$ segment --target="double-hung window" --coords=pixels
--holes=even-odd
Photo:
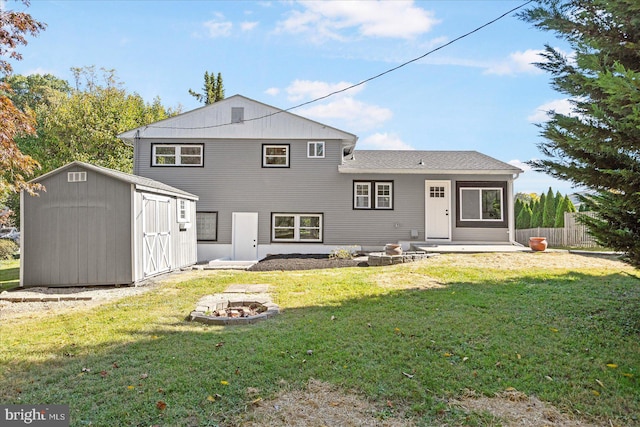
[[[152,144],[152,166],[171,166],[196,167],[203,166],[203,156],[204,148],[203,144]]]
[[[189,201],[185,199],[177,199],[177,222],[180,223],[185,223],[189,222]]]
[[[354,209],[393,209],[393,181],[354,181],[353,200],[353,205]]]
[[[505,193],[506,195],[506,184],[501,182],[492,183],[490,182],[457,182],[458,194],[458,208],[457,225],[463,227],[505,227],[507,226]]]
[[[289,167],[290,147],[288,144],[284,145],[267,145],[263,145],[262,164],[263,167],[283,167],[285,168]]]
[[[323,214],[300,214],[274,213],[272,216],[272,241],[277,242],[322,242],[323,228]]]
[[[324,141],[309,141],[307,148],[307,158],[325,158],[325,145]]]

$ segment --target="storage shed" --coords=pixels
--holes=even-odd
[[[46,286],[55,287],[97,285],[130,285],[152,276],[191,265],[197,261],[196,226],[195,220],[197,196],[154,180],[76,161],[30,181],[43,184],[46,189],[37,196],[30,196],[23,191],[21,195],[21,259],[20,284],[24,287]]]

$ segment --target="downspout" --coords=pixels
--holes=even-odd
[[[508,230],[509,238],[509,243],[514,246],[523,246],[515,240],[515,231],[514,204],[515,206],[514,199],[513,184],[515,179],[519,178],[519,173],[514,173],[508,183],[507,191],[508,195],[508,205],[509,219],[508,224],[509,232]]]

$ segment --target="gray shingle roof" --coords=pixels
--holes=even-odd
[[[422,151],[404,150],[400,151],[382,150],[355,150],[352,155],[346,156],[343,163],[339,168],[340,172],[345,173],[471,173],[499,173],[510,174],[523,172],[521,169],[476,151]]]
[[[165,193],[169,193],[182,196],[189,199],[198,200],[198,196],[168,185],[158,181],[144,177],[130,174],[115,170],[79,161],[74,161],[55,170],[35,178],[30,182],[39,182],[47,177],[61,172],[74,166],[79,166],[94,171],[121,181],[129,183],[137,186],[159,191]]]

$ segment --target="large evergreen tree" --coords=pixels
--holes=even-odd
[[[216,76],[213,72],[210,74],[206,71],[204,75],[204,80],[203,93],[198,93],[190,89],[189,90],[189,94],[195,97],[198,101],[202,102],[206,105],[208,105],[221,100],[225,98],[222,76],[220,72]]]
[[[542,215],[542,227],[547,228],[553,228],[555,224],[556,208],[556,199],[553,192],[550,186],[547,193],[546,192],[544,208]]]
[[[550,111],[549,121],[541,125],[541,134],[546,140],[539,146],[546,158],[531,163],[535,169],[592,190],[594,195],[585,198],[584,203],[598,215],[594,218],[582,217],[599,244],[626,252],[631,263],[640,267],[640,47],[640,2],[636,0],[537,0],[537,5],[521,14],[521,18],[541,29],[554,32],[572,46],[575,56],[568,57],[550,46],[546,46],[544,59],[538,67],[551,73],[553,88],[569,97],[573,105],[572,115]]]

